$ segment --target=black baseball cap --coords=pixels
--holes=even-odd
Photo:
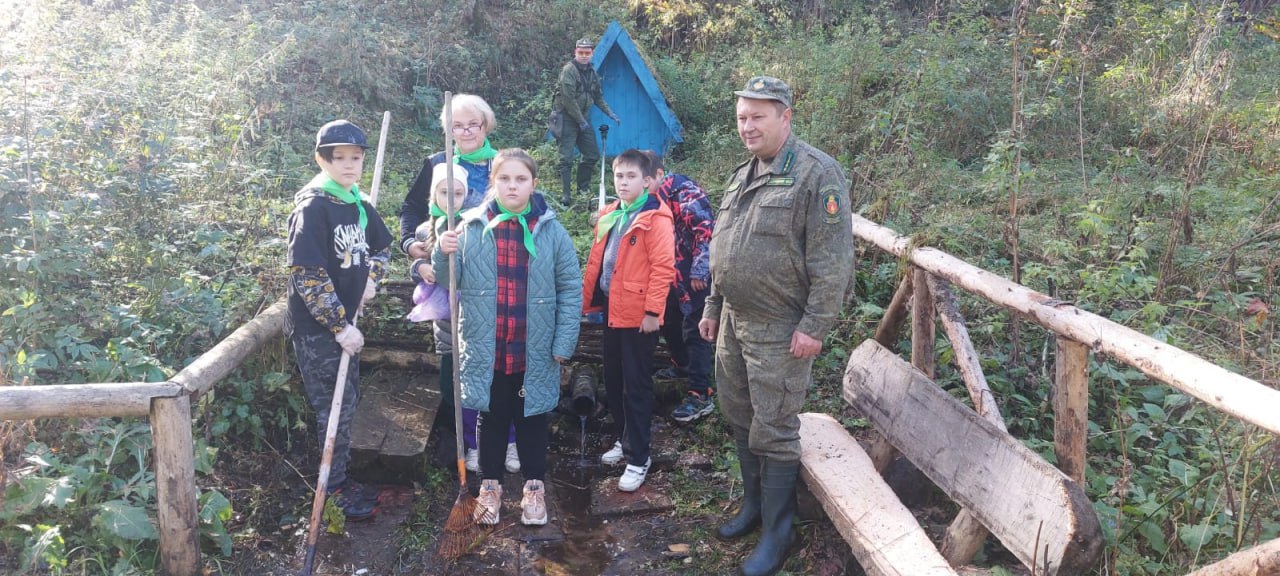
[[[321,148],[348,145],[360,146],[363,150],[368,148],[366,137],[362,129],[347,120],[336,120],[323,125],[317,133],[315,147],[317,151]]]

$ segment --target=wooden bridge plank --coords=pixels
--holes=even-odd
[[[820,501],[836,528],[850,545],[861,566],[869,576],[912,576],[957,575],[934,546],[916,520],[875,470],[870,458],[839,422],[826,414],[801,413],[801,474],[811,491]]]
[[[953,398],[902,359],[874,341],[866,341],[852,353],[845,373],[844,398],[862,412],[897,448],[952,498],[969,510],[1027,567],[1037,566],[1038,573],[1048,576],[1079,573],[1093,567],[1102,551],[1102,536],[1097,516],[1080,486],[1012,437]]]

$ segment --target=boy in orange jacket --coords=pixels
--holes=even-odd
[[[675,277],[673,217],[669,207],[649,189],[655,184],[655,169],[647,154],[630,148],[618,155],[613,162],[614,182],[618,200],[601,210],[583,280],[584,313],[604,311],[605,325],[602,346],[604,377],[610,411],[622,426],[621,439],[601,457],[602,464],[613,465],[626,460],[628,464],[618,483],[619,490],[632,493],[644,483],[650,464],[650,424],[654,407],[653,358],[670,286]]]

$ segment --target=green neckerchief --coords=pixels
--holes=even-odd
[[[358,208],[359,216],[359,224],[362,229],[366,229],[368,219],[357,184],[353,184],[349,191],[343,188],[325,173],[321,171],[306,187],[317,187],[346,204],[354,204]]]
[[[534,242],[525,216],[531,212],[532,208],[532,198],[530,202],[522,212],[516,213],[510,211],[499,202],[495,201],[500,213],[484,227],[484,231],[491,234],[493,229],[504,221],[516,219],[523,228],[523,242],[531,258],[537,257]]]
[[[645,205],[649,197],[649,189],[646,187],[643,192],[634,202],[629,205],[620,199],[618,208],[606,214],[599,219],[597,227],[596,243],[607,237],[608,233],[619,223],[627,220]]]
[[[460,160],[473,164],[478,164],[490,160],[496,156],[497,152],[491,145],[487,137],[482,146],[471,152],[464,154],[460,152],[458,147],[455,143],[454,161],[456,164]]]
[[[445,211],[440,208],[434,203],[430,205],[430,216],[438,218],[447,216],[446,215]],[[454,212],[453,219],[456,223],[457,218],[462,211],[463,210],[459,209]]]

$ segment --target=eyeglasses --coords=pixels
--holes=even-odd
[[[452,133],[456,135],[467,133],[474,133],[484,128],[484,122],[474,123],[464,125],[453,125],[451,129]]]

